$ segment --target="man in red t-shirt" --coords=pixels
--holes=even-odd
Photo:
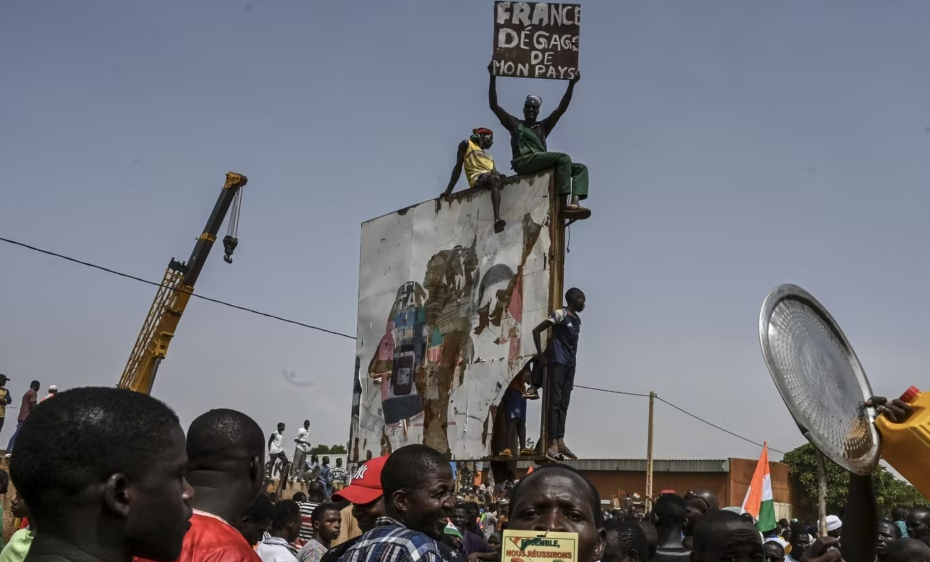
[[[38,400],[37,393],[40,388],[40,382],[35,380],[31,382],[30,388],[23,396],[20,409],[17,426],[10,440],[6,449],[6,457],[11,458],[13,447],[23,423],[35,407]]]
[[[264,442],[262,430],[252,418],[240,412],[227,409],[210,410],[193,421],[187,435],[188,481],[194,488],[195,494],[190,503],[194,511],[178,562],[257,562],[261,560],[244,536],[235,528],[246,515],[251,503],[259,493],[264,476]],[[138,558],[134,562],[148,562]]]

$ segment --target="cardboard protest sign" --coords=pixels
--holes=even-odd
[[[536,531],[523,531],[507,529],[503,532],[501,562],[577,562],[578,550],[578,535],[574,533],[544,532]]]
[[[555,3],[498,1],[495,5],[494,38],[494,75],[507,76],[571,80],[578,71],[581,6],[577,4],[559,4]]]

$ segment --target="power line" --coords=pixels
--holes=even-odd
[[[687,411],[656,395],[656,399],[677,410],[701,422],[732,436],[760,447],[764,446],[763,444],[744,437],[726,429],[701,418]],[[785,453],[770,446],[769,445],[769,450],[785,455]]]
[[[157,287],[164,287],[170,290],[178,290],[173,287],[122,272],[109,268],[74,258],[17,241],[0,237],[0,241],[64,260],[149,285]],[[220,305],[283,322],[345,338],[355,340],[354,336],[293,320],[272,314],[194,293],[191,293],[193,297]]]
[[[763,448],[763,444],[742,436],[710,422],[696,415],[691,413],[668,401],[656,395],[655,398],[667,405],[697,420],[718,430],[737,438]],[[649,394],[620,391],[579,385],[575,385],[575,388],[579,388],[593,391],[644,398],[648,398]],[[781,454],[785,452],[769,447],[770,450]]]
[[[0,241],[36,252],[51,256],[84,266],[156,287],[164,287],[170,290],[177,290],[176,288],[106,267],[40,248],[18,241],[0,237]],[[253,309],[195,293],[191,293],[193,297],[238,310],[294,325],[353,340],[357,338],[350,335]],[[656,395],[656,399],[677,410],[703,423],[732,436],[752,444],[762,447],[762,444],[737,434],[697,416]],[[574,385],[578,388],[599,392],[645,398],[649,398],[648,394],[621,391],[578,385]],[[770,447],[768,448],[773,451],[782,454],[786,453]]]
[[[574,385],[575,388],[579,388],[589,390],[607,393],[647,398],[649,397],[649,394],[636,393],[605,389],[593,387],[584,386],[580,385]]]

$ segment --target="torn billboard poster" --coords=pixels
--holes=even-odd
[[[550,289],[549,253],[550,171],[536,175],[507,180],[501,194],[501,218],[507,222],[503,232],[495,234],[490,191],[466,191],[449,201],[433,200],[363,223],[361,237],[357,346],[356,397],[359,410],[353,415],[349,457],[354,461],[364,461],[412,443],[424,443],[460,461],[490,457],[494,415],[506,389],[535,352],[530,330],[548,316]]]

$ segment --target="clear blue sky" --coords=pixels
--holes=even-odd
[[[678,405],[784,451],[802,442],[763,365],[756,337],[761,299],[778,282],[796,282],[819,296],[847,332],[878,392],[895,395],[911,384],[929,386],[924,349],[930,333],[925,317],[930,161],[929,5],[925,3],[673,1],[584,1],[580,81],[572,107],[551,137],[550,149],[567,152],[590,167],[592,220],[572,228],[566,280],[588,293],[577,383],[637,392],[655,391]],[[275,1],[99,2],[4,2],[0,8],[0,234],[158,280],[171,257],[186,259],[229,169],[248,175],[236,262],[228,267],[215,250],[198,285],[198,292],[354,335],[360,222],[439,194],[448,180],[456,144],[476,125],[501,129],[486,105],[487,65],[491,53],[492,2],[437,0],[330,2]],[[291,436],[304,417],[312,419],[315,442],[346,442],[348,431],[354,342],[193,300],[156,382],[155,394],[176,408],[185,424],[212,406],[244,409],[269,431],[284,420]],[[0,244],[0,371],[9,374],[16,402],[32,378],[64,387],[115,384],[154,295],[154,288]],[[576,390],[566,439],[584,457],[644,457],[646,400]],[[656,423],[656,454],[661,457],[756,457],[760,450],[659,405]],[[515,114],[527,92],[542,95],[545,110],[554,108],[566,83],[502,78],[500,102]],[[284,368],[317,385],[296,389],[280,376]],[[507,137],[502,131],[492,152],[507,169]]]

